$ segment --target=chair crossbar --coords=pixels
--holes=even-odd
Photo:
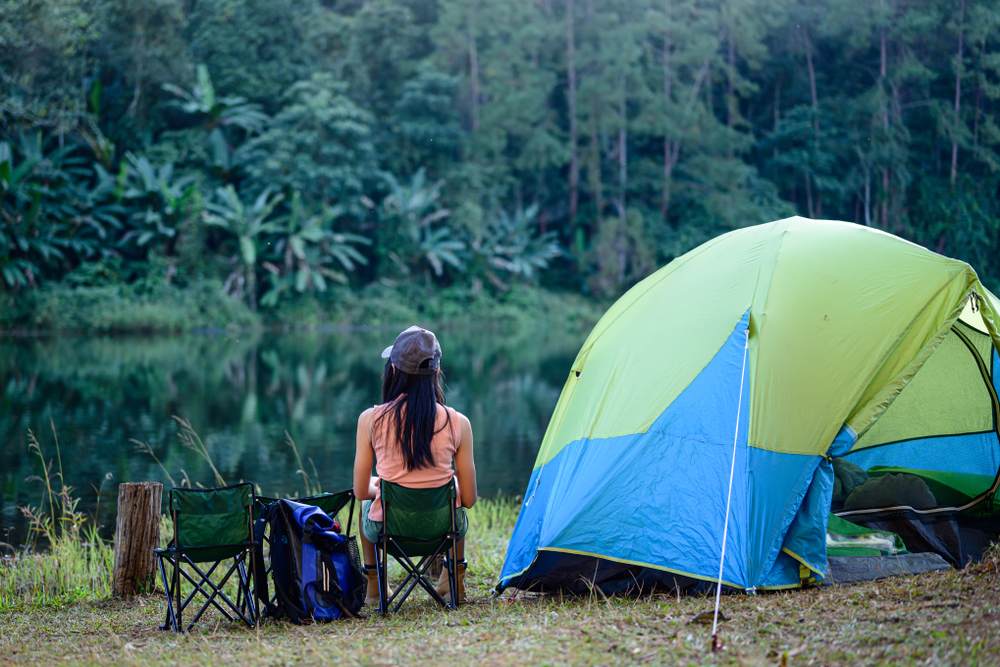
[[[207,598],[197,612],[188,627],[188,631],[195,625],[210,605],[215,607],[230,621],[237,620],[232,617],[215,601],[216,596],[221,598],[237,617],[252,626],[252,621],[246,618],[222,589],[234,573],[240,569],[241,561],[234,558],[234,562],[217,585],[206,577],[202,579],[212,591],[207,597],[201,587],[195,584],[198,591]],[[241,571],[239,578],[240,582],[239,591],[244,583],[244,578]],[[200,569],[192,563],[192,567],[200,574]],[[195,595],[194,590],[190,597]],[[188,580],[194,582],[189,576]]]
[[[246,552],[235,555],[225,573],[217,583],[212,577],[225,560],[215,561],[208,569],[203,569],[183,553],[158,553],[157,557],[167,602],[166,619],[161,629],[172,629],[177,632],[183,632],[183,613],[199,594],[205,599],[186,628],[189,632],[211,605],[230,621],[241,621],[252,627],[256,624],[257,615],[245,562]],[[237,574],[237,603],[225,593],[224,588],[233,575]],[[182,578],[194,588],[182,601],[181,582]],[[173,569],[169,578],[163,561],[168,561]],[[193,570],[198,579],[184,569],[184,565]],[[218,600],[222,601],[229,609],[224,608]]]
[[[201,583],[197,581],[187,572],[181,569],[179,574],[186,579],[194,587],[191,592],[180,605],[181,612],[188,607],[197,594],[200,594],[207,599],[206,605],[210,601],[230,621],[234,620],[227,612],[214,602],[207,592],[201,587]],[[222,561],[218,561],[211,566],[207,573],[202,573],[197,567],[191,564],[203,581],[209,584],[210,588],[214,591],[214,587],[209,579],[213,574]],[[233,571],[233,565],[222,579],[219,585],[220,587],[226,584]]]
[[[400,549],[392,537],[387,538],[390,547],[397,546],[396,552],[392,555],[407,573],[405,578],[385,603],[387,607],[391,607],[394,612],[399,610],[404,601],[416,586],[418,584],[438,603],[446,607],[450,606],[427,580],[425,576],[436,558],[445,553],[450,545],[451,537],[447,536],[443,539],[432,554],[423,557],[420,561],[416,563]],[[394,600],[396,605],[392,607]]]

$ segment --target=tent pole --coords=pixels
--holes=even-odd
[[[749,321],[745,333],[743,356],[740,379],[740,383],[733,442],[724,525],[722,540],[712,628],[712,651],[716,653],[720,648],[718,637],[718,622],[720,606],[722,581],[732,494],[739,428],[741,413],[749,338]]]

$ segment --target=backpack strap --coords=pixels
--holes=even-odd
[[[263,551],[263,543],[268,522],[273,506],[267,504],[253,523],[253,549],[254,553],[253,564],[253,572],[255,595],[258,601],[258,608],[264,610],[264,615],[273,615],[273,608],[270,602],[270,594],[268,584],[268,574]]]
[[[348,514],[348,519],[345,534],[346,538],[351,538],[351,531],[353,516],[355,509],[355,503],[356,499],[354,494],[352,490],[350,497],[349,507]]]

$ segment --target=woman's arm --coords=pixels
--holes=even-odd
[[[458,414],[460,425],[460,441],[455,456],[455,469],[461,497],[460,499],[462,506],[468,508],[473,506],[477,498],[477,486],[476,473],[473,450],[473,435],[470,421],[464,415]]]
[[[356,448],[353,479],[353,491],[357,500],[363,500],[375,498],[371,482],[371,473],[373,462],[373,449],[371,441],[371,422],[373,409],[369,408],[359,415],[356,438]]]

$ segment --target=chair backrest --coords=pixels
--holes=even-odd
[[[255,498],[253,486],[247,482],[231,486],[206,489],[172,489],[169,498],[169,510],[174,522],[174,546],[197,561],[221,560],[236,554],[252,542],[252,515]]]
[[[441,487],[424,489],[410,488],[382,480],[381,485],[381,495],[384,511],[384,530],[386,534],[400,542],[407,552],[418,550],[421,543],[428,543],[442,539],[453,528],[454,506],[456,494],[454,482],[450,481]]]
[[[336,515],[353,501],[354,497],[352,488],[336,492],[332,492],[298,498],[287,498],[299,503],[318,507],[330,516],[336,519]],[[258,516],[267,507],[277,502],[280,499],[262,496],[256,496],[256,503]],[[347,526],[345,534],[349,536],[353,511],[347,516]]]

